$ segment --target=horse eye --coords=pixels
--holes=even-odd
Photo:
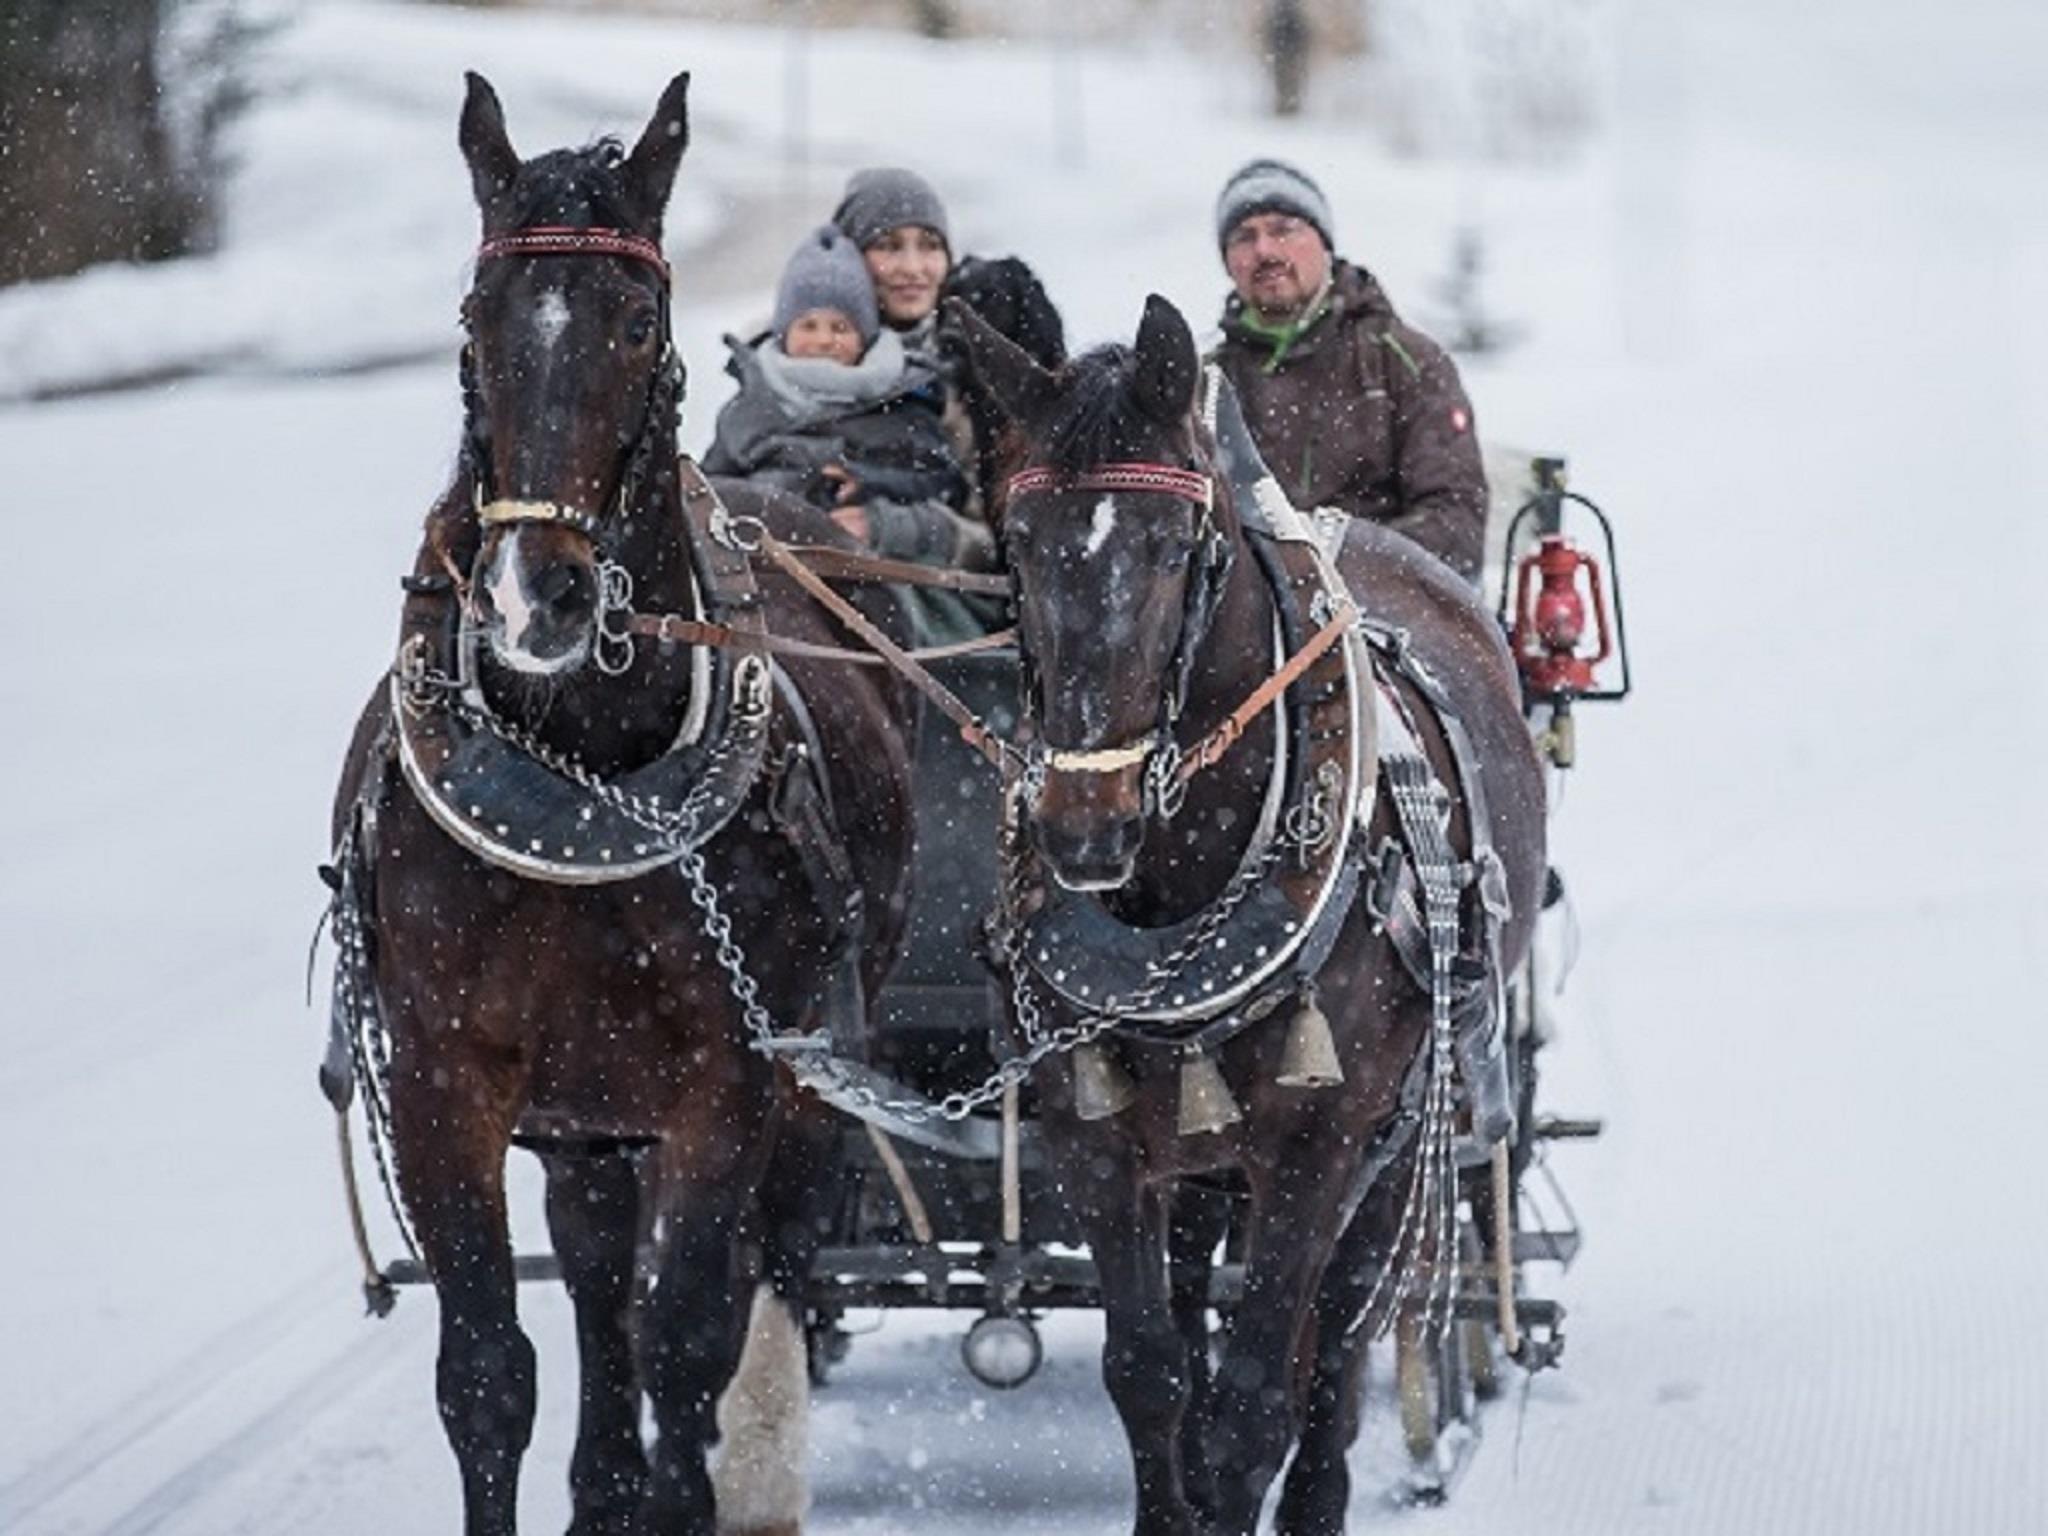
[[[646,345],[653,336],[656,325],[656,316],[651,309],[642,309],[633,313],[627,324],[626,335],[630,344],[637,347]]]

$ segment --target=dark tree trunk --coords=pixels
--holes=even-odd
[[[930,38],[943,40],[954,36],[958,29],[958,20],[952,0],[910,0],[913,25],[920,34]]]
[[[1281,118],[1299,115],[1303,104],[1312,36],[1312,30],[1301,0],[1272,0],[1265,28],[1266,47],[1272,69],[1274,113]]]
[[[0,284],[71,273],[99,261],[160,259],[190,251],[208,232],[207,198],[197,164],[184,164],[165,121],[159,53],[162,19],[169,0],[0,0],[0,233]]]

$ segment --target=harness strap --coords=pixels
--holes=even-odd
[[[1176,773],[1177,782],[1185,785],[1198,773],[1221,760],[1241,736],[1245,728],[1344,635],[1357,618],[1357,611],[1348,599],[1340,601],[1336,614],[1277,670],[1265,680],[1183,758]]]
[[[1008,596],[1011,587],[1007,576],[929,565],[844,550],[825,545],[791,544],[784,547],[803,558],[810,568],[828,579],[835,579],[929,587],[994,596]]]
[[[814,573],[782,542],[764,529],[759,534],[759,550],[856,636],[870,646],[959,728],[962,738],[1000,770],[1004,762],[1004,746],[963,701],[919,665],[915,659]]]
[[[723,647],[739,644],[755,646],[768,652],[869,666],[887,666],[886,658],[869,651],[859,651],[763,632],[740,633],[728,624],[687,618],[674,614],[633,614],[627,622],[626,633],[679,644]],[[915,662],[927,662],[1007,648],[1015,643],[1016,630],[1008,629],[970,640],[905,651],[903,655]]]

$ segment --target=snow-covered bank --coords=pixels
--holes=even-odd
[[[2048,1233],[2026,1136],[2048,1062],[2031,962],[2048,944],[2043,811],[2028,789],[2048,751],[2038,598],[2048,460],[2048,209],[2026,194],[2048,154],[2048,20],[2031,4],[1633,7],[1617,18],[1613,132],[1577,165],[1484,173],[1386,159],[1331,121],[1273,129],[1198,65],[1170,55],[1089,55],[1087,164],[1055,162],[1043,54],[852,35],[814,39],[815,77],[870,85],[815,107],[816,162],[800,198],[781,191],[778,40],[767,34],[342,1],[316,7],[281,47],[302,92],[279,103],[236,196],[246,238],[217,273],[163,276],[95,340],[97,294],[0,297],[0,357],[171,357],[206,325],[311,367],[416,345],[435,360],[363,378],[241,380],[0,411],[16,575],[0,613],[9,747],[0,828],[0,1529],[30,1533],[431,1533],[455,1527],[455,1474],[432,1410],[432,1303],[415,1295],[384,1325],[357,1319],[325,1110],[311,1086],[321,1024],[298,997],[332,774],[356,705],[389,652],[399,571],[454,451],[453,314],[475,229],[452,133],[461,66],[493,74],[522,147],[635,129],[673,68],[696,69],[697,132],[674,225],[692,440],[702,442],[718,392],[716,333],[760,305],[775,260],[862,160],[922,164],[951,196],[964,246],[1029,255],[1084,340],[1128,331],[1149,287],[1207,317],[1223,289],[1207,227],[1215,181],[1258,149],[1297,155],[1331,190],[1344,242],[1416,310],[1461,218],[1484,213],[1497,308],[1530,327],[1523,349],[1467,373],[1489,434],[1570,452],[1578,483],[1618,517],[1641,692],[1582,725],[1582,760],[1557,823],[1586,936],[1548,1086],[1557,1107],[1609,1115],[1607,1141],[1556,1153],[1590,1240],[1559,1292],[1573,1311],[1566,1368],[1497,1410],[1456,1504],[1404,1522],[1439,1531],[2032,1533],[2041,1522],[2048,1388],[2027,1344]],[[816,1531],[1110,1533],[1128,1520],[1120,1435],[1096,1384],[1087,1318],[1058,1325],[1047,1375],[1017,1395],[980,1393],[958,1371],[950,1322],[906,1314],[862,1342],[818,1408]],[[530,1527],[559,1526],[574,1397],[566,1309],[533,1293],[544,1411],[526,1476]],[[1358,1523],[1377,1523],[1389,1445],[1362,1450]],[[743,241],[704,243],[731,209],[754,217]]]

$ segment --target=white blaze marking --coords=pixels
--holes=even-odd
[[[1086,554],[1092,556],[1101,550],[1116,522],[1116,511],[1113,497],[1106,494],[1095,507],[1089,533],[1083,549]]]
[[[501,540],[487,586],[492,605],[503,620],[503,639],[507,651],[516,651],[521,645],[532,619],[533,609],[527,599],[519,552],[519,541],[515,536]]]
[[[485,585],[492,604],[502,621],[502,630],[493,637],[493,647],[502,661],[516,671],[544,676],[561,670],[576,659],[571,655],[545,660],[531,655],[524,643],[534,616],[534,606],[528,599],[519,539],[514,536],[501,540]]]
[[[534,327],[543,353],[551,352],[567,327],[570,319],[570,311],[560,292],[550,291],[541,297],[534,316]]]

